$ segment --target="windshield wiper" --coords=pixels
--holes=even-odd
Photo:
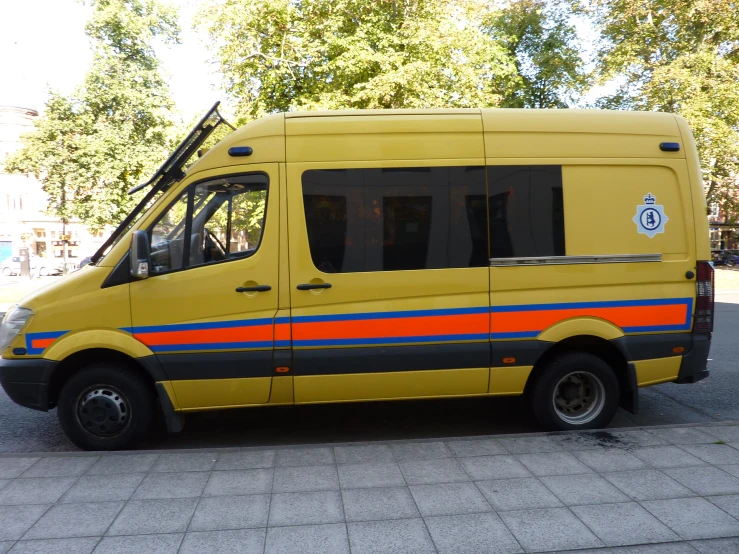
[[[172,183],[179,181],[184,177],[185,173],[183,169],[188,161],[198,149],[219,125],[223,123],[235,130],[222,116],[218,110],[220,102],[216,102],[169,157],[154,175],[147,182],[137,186],[127,192],[131,195],[153,184],[151,189],[124,220],[117,227],[110,236],[92,257],[90,263],[94,264],[100,259],[108,248],[115,243],[118,238],[124,234],[137,216],[159,192],[166,191]]]

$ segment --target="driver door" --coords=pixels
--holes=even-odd
[[[154,351],[171,383],[180,409],[198,409],[267,403],[271,386],[274,319],[278,304],[278,164],[255,164],[230,168],[228,174],[215,170],[197,174],[198,179],[182,189],[148,229],[151,248],[151,264],[149,278],[130,283],[133,335]]]

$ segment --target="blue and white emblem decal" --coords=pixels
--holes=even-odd
[[[645,234],[651,239],[657,234],[664,233],[664,228],[665,224],[669,219],[664,212],[664,205],[656,205],[656,197],[649,193],[643,197],[644,204],[637,206],[636,214],[633,219],[637,226],[638,233]]]

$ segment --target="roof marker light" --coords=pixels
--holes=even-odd
[[[242,157],[249,156],[253,153],[253,149],[248,146],[237,146],[229,148],[228,153],[230,156],[237,157]]]
[[[680,149],[680,144],[675,142],[664,142],[659,144],[661,150],[665,152],[678,152]]]

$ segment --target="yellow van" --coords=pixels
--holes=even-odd
[[[236,130],[187,167],[207,136],[223,121],[215,105],[146,186],[148,193],[88,266],[31,295],[7,313],[2,323],[0,381],[17,404],[44,411],[55,407],[67,436],[82,448],[100,450],[131,447],[148,432],[155,409],[162,409],[170,432],[181,429],[185,412],[236,407],[470,396],[526,395],[542,427],[555,430],[600,428],[608,424],[619,406],[636,413],[639,387],[666,382],[693,383],[709,375],[706,369],[713,322],[713,274],[699,161],[691,133],[684,120],[671,114],[565,110],[464,109],[287,113],[267,116]]]

